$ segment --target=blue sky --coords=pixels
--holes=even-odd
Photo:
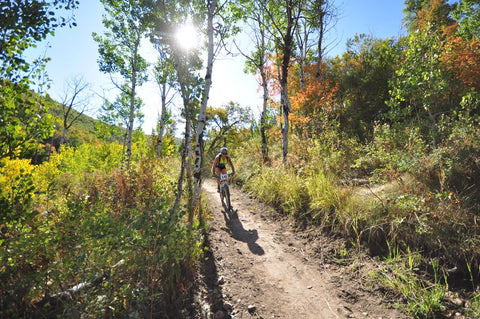
[[[46,49],[46,55],[52,59],[47,66],[47,71],[52,81],[49,93],[55,100],[61,100],[65,82],[75,76],[82,76],[96,94],[111,96],[115,96],[116,92],[112,88],[109,77],[98,71],[97,55],[97,46],[91,37],[92,32],[102,33],[102,6],[98,0],[81,0],[79,9],[76,13],[76,19],[78,26],[74,28],[65,28],[57,30],[56,35],[39,44],[37,49],[30,54],[42,54]],[[345,42],[356,34],[367,33],[379,38],[398,37],[402,32],[402,25],[404,0],[334,0],[339,12],[339,19],[334,29],[330,31],[329,40],[336,45],[329,49],[328,56],[334,56],[340,54],[345,50]],[[229,57],[215,61],[213,72],[213,82],[209,102],[210,106],[219,107],[231,101],[251,108],[254,114],[258,114],[261,106],[261,97],[257,91],[257,84],[254,76],[243,74],[243,61],[240,57],[233,58]],[[156,122],[160,110],[157,86],[153,83],[147,83],[139,90],[145,105],[143,109],[145,116],[143,127],[146,133],[150,133]],[[94,96],[90,101],[92,109],[99,109],[102,102],[100,98]]]
[[[402,20],[404,17],[403,10],[405,6],[403,0],[335,0],[340,12],[340,18],[336,26],[335,35],[340,37],[341,41],[334,51],[334,55],[339,54],[344,51],[346,41],[351,38],[356,34],[362,34],[360,33],[371,34],[378,38],[398,37],[402,32]]]

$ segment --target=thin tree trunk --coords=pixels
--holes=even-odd
[[[64,123],[64,128],[63,128],[61,140],[59,144],[60,144],[60,147],[65,144],[66,144],[66,140],[67,130],[66,126]]]
[[[290,60],[292,49],[292,32],[294,27],[293,22],[293,11],[292,13],[293,4],[291,0],[286,0],[286,9],[287,27],[283,41],[283,54],[281,76],[280,82],[281,88],[281,105],[283,110],[283,114],[284,124],[282,132],[283,144],[283,163],[285,166],[287,162],[288,148],[288,142],[289,120],[288,116],[290,111],[289,99],[288,94],[288,69],[290,64]]]
[[[175,201],[171,213],[170,220],[172,220],[176,213],[178,209],[183,191],[183,181],[185,177],[185,173],[187,169],[188,162],[188,158],[190,154],[191,134],[191,126],[190,115],[188,110],[188,106],[183,106],[187,109],[185,117],[186,120],[185,127],[184,144],[185,142],[184,148],[182,153],[180,173],[177,184],[177,191]]]
[[[128,127],[127,129],[126,127],[125,132],[123,135],[122,156],[122,160],[121,164],[122,170],[125,167],[126,157],[127,144],[128,134]]]
[[[317,65],[316,76],[317,82],[321,82],[322,78],[321,74],[321,70],[323,59],[323,47],[322,47],[324,36],[325,29],[324,20],[325,14],[324,6],[326,1],[324,0],[319,0],[318,11],[318,17],[320,25],[318,39],[318,50]]]
[[[264,68],[262,67],[260,71],[262,81],[263,93],[263,107],[261,115],[260,124],[261,146],[262,158],[264,163],[268,161],[268,150],[267,146],[266,127],[266,121],[268,102],[268,87],[266,75]]]
[[[266,132],[266,121],[268,102],[269,95],[268,92],[268,86],[267,75],[265,70],[266,64],[265,60],[266,50],[265,35],[265,31],[262,25],[260,25],[260,46],[259,69],[261,77],[263,92],[263,106],[260,121],[261,148],[263,164],[264,163],[268,162],[268,150]]]
[[[299,77],[300,87],[303,91],[306,89],[305,74],[305,68],[308,50],[308,45],[309,35],[307,22],[303,21],[303,28],[297,28],[296,32],[295,32],[299,54]]]
[[[177,211],[179,206],[183,191],[183,183],[186,174],[187,177],[191,176],[190,167],[190,162],[189,158],[191,153],[191,143],[192,139],[191,135],[192,117],[192,103],[188,91],[185,86],[186,81],[185,78],[185,71],[182,67],[182,64],[179,58],[179,54],[173,54],[174,62],[174,67],[177,74],[178,82],[180,85],[180,89],[183,102],[185,120],[184,149],[182,153],[180,174],[177,185],[177,192],[175,201],[171,213],[171,220]],[[187,178],[187,183],[192,179]],[[191,187],[187,185],[187,189],[191,189]],[[191,205],[191,201],[189,198],[189,205]],[[173,44],[171,47],[175,47]]]
[[[162,83],[163,88],[161,91],[161,112],[158,129],[157,146],[156,150],[157,158],[160,158],[161,156],[162,145],[164,133],[166,117],[166,83]]]
[[[202,182],[202,176],[201,172],[203,161],[203,155],[204,151],[203,138],[206,121],[206,110],[209,97],[209,93],[212,82],[213,60],[214,56],[213,29],[213,19],[217,4],[217,0],[212,0],[207,2],[208,10],[208,16],[207,21],[208,25],[207,29],[208,41],[208,48],[207,65],[205,79],[205,84],[200,112],[199,113],[196,131],[195,157],[194,170],[194,176],[193,205],[194,209],[200,208],[200,198]],[[193,211],[189,213],[189,221],[192,225],[193,220]]]
[[[288,150],[288,140],[289,124],[289,120],[288,115],[289,117],[288,96],[286,97],[283,96],[287,93],[286,92],[282,92],[282,98],[283,118],[283,122],[284,120],[282,131],[282,143],[283,159],[283,163],[285,166],[287,162]]]
[[[436,133],[438,132],[436,122],[435,115],[432,113],[430,108],[428,107],[426,107],[428,114],[428,115],[430,122],[430,128],[432,136],[432,145],[434,149],[437,149]]]
[[[98,286],[104,282],[105,280],[110,278],[112,271],[121,266],[126,262],[122,259],[114,265],[109,269],[102,272],[89,281],[83,282],[76,285],[68,289],[51,296],[46,296],[41,300],[35,303],[35,306],[39,308],[50,307],[62,306],[67,301],[74,300],[79,297],[81,293],[90,288]]]
[[[129,168],[132,152],[132,142],[133,130],[135,114],[135,102],[137,73],[135,63],[136,60],[137,62],[139,43],[139,38],[135,44],[133,60],[134,62],[132,66],[132,78],[130,92],[130,104],[129,117],[126,148],[126,168]]]

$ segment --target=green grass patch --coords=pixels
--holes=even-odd
[[[370,274],[374,280],[378,281],[384,286],[390,289],[395,293],[401,296],[402,303],[398,303],[394,306],[404,309],[415,318],[431,318],[445,310],[445,298],[449,286],[444,284],[446,278],[442,275],[437,261],[432,259],[430,265],[434,275],[434,281],[430,281],[422,280],[417,273],[419,270],[421,258],[420,254],[407,250],[406,254],[402,254],[398,247],[389,247],[389,254],[384,259],[383,266]]]

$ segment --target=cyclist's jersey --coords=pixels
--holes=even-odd
[[[228,154],[224,159],[223,156],[220,154],[218,155],[219,159],[218,164],[221,164],[226,165],[228,162]]]

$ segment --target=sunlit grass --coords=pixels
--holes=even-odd
[[[259,199],[274,206],[281,213],[292,217],[298,225],[317,227],[328,233],[342,236],[349,247],[366,247],[373,254],[400,261],[400,265],[388,261],[388,271],[378,273],[384,286],[403,295],[399,305],[406,305],[406,310],[415,317],[431,316],[443,312],[448,279],[443,276],[443,269],[449,265],[459,265],[464,272],[466,268],[473,269],[472,281],[476,281],[479,272],[478,263],[480,252],[477,226],[472,215],[454,192],[432,188],[422,176],[422,171],[402,172],[395,170],[395,165],[389,165],[386,170],[377,170],[384,176],[375,175],[378,184],[357,185],[348,183],[349,176],[359,168],[351,164],[355,160],[338,155],[346,153],[341,150],[328,150],[307,141],[300,143],[296,137],[292,137],[292,151],[286,164],[282,162],[280,141],[272,142],[267,163],[262,163],[259,144],[252,142],[245,144],[244,149],[237,149],[238,170],[244,188]],[[479,298],[475,297],[468,305],[471,312],[478,310]],[[430,264],[428,272],[418,273],[417,266],[420,262],[424,265]],[[354,171],[339,171],[350,164]],[[417,252],[412,254],[409,247]]]
[[[473,318],[479,318],[480,316],[480,293],[476,293],[470,301],[466,309],[466,315]]]
[[[434,275],[433,282],[423,280],[415,273],[418,269],[421,258],[419,254],[408,250],[403,254],[398,247],[389,245],[389,250],[388,254],[384,259],[384,265],[370,274],[374,280],[378,280],[382,285],[390,289],[395,293],[400,294],[402,303],[398,303],[394,306],[404,309],[415,318],[429,318],[445,309],[443,302],[448,290],[448,285],[442,284],[442,276],[437,260],[431,259],[431,265]]]

